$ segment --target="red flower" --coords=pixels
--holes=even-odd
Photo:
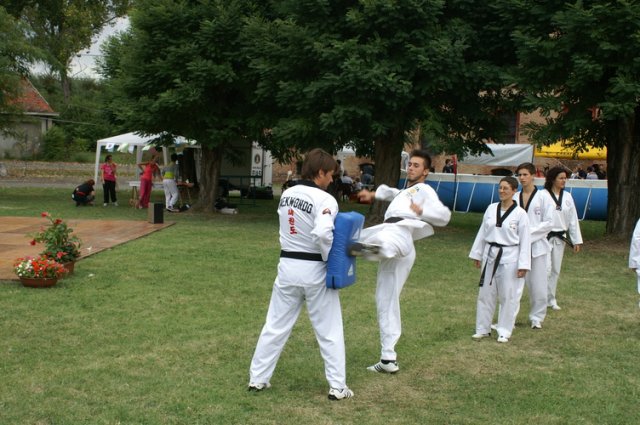
[[[30,245],[34,246],[35,244],[36,246],[36,241],[34,238],[32,241],[31,239]]]
[[[58,251],[56,255],[57,258],[59,259],[63,257],[64,255],[64,253],[60,251]]]
[[[43,217],[48,217],[49,215],[49,213],[47,212],[42,212],[41,215]]]
[[[54,223],[56,225],[60,224],[61,222],[62,224],[62,219],[59,218],[55,220]]]

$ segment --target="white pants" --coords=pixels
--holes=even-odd
[[[531,258],[531,270],[526,274],[525,283],[529,292],[530,304],[529,321],[542,323],[546,317],[548,298],[548,259],[547,255],[543,255]]]
[[[498,334],[507,338],[511,337],[524,285],[524,278],[517,278],[518,267],[517,262],[508,263],[499,265],[492,280],[491,275],[494,265],[492,259],[488,259],[486,266],[485,281],[479,289],[477,301],[476,328],[476,333],[482,334],[486,334],[490,333],[492,320],[496,307],[498,301],[500,304],[497,327]]]
[[[556,295],[556,291],[565,248],[565,242],[558,238],[554,237],[550,239],[551,250],[548,256],[548,282],[547,305],[550,306],[557,304]]]
[[[310,319],[318,342],[325,367],[325,376],[331,388],[346,388],[345,349],[339,291],[326,288],[324,280],[307,285],[290,285],[280,283],[280,279],[276,278],[268,311],[265,324],[260,335],[250,367],[250,382],[261,383],[269,383],[281,353],[290,335],[305,301]]]
[[[176,181],[173,179],[163,179],[163,184],[165,195],[166,204],[166,208],[171,209],[175,206],[177,202],[179,197],[179,193]]]
[[[395,347],[401,335],[401,324],[400,295],[416,258],[416,254],[410,229],[393,225],[384,226],[381,230],[364,238],[363,242],[381,246],[379,258],[380,262],[378,268],[376,294],[377,317],[380,331],[381,353],[381,359],[397,361],[397,355]]]

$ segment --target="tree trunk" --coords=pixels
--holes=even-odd
[[[70,102],[71,94],[71,86],[69,78],[65,69],[60,71],[61,86],[64,98],[64,101],[67,106]]]
[[[617,120],[613,129],[614,139],[609,141],[607,148],[608,206],[607,210],[608,216],[606,230],[607,235],[619,236],[629,240],[637,220],[640,216],[640,139],[640,106],[637,106],[634,114],[625,119]]]
[[[400,175],[400,168],[401,154],[404,143],[404,134],[402,130],[394,130],[385,137],[376,140],[374,157],[375,163],[375,170],[374,183],[376,187],[381,184],[385,184],[390,187],[397,187]],[[376,200],[367,216],[366,225],[368,226],[378,224],[383,221],[385,212],[389,203]]]
[[[198,200],[194,208],[197,210],[207,212],[213,212],[215,200],[217,195],[218,183],[222,160],[222,150],[220,147],[212,148],[202,145],[201,172],[200,187]]]

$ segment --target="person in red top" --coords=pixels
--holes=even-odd
[[[114,206],[118,206],[116,195],[116,164],[113,162],[112,155],[107,155],[105,158],[105,162],[100,166],[102,177],[104,207],[108,206],[110,198]]]
[[[150,199],[153,177],[158,176],[161,180],[161,175],[160,170],[157,164],[158,158],[155,154],[149,161],[137,164],[142,172],[140,179],[140,186],[139,199],[136,205],[137,208],[148,208]]]

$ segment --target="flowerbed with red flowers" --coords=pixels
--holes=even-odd
[[[60,278],[66,271],[62,264],[50,258],[41,255],[37,257],[32,257],[18,258],[14,264],[14,271],[18,277],[31,278]]]

